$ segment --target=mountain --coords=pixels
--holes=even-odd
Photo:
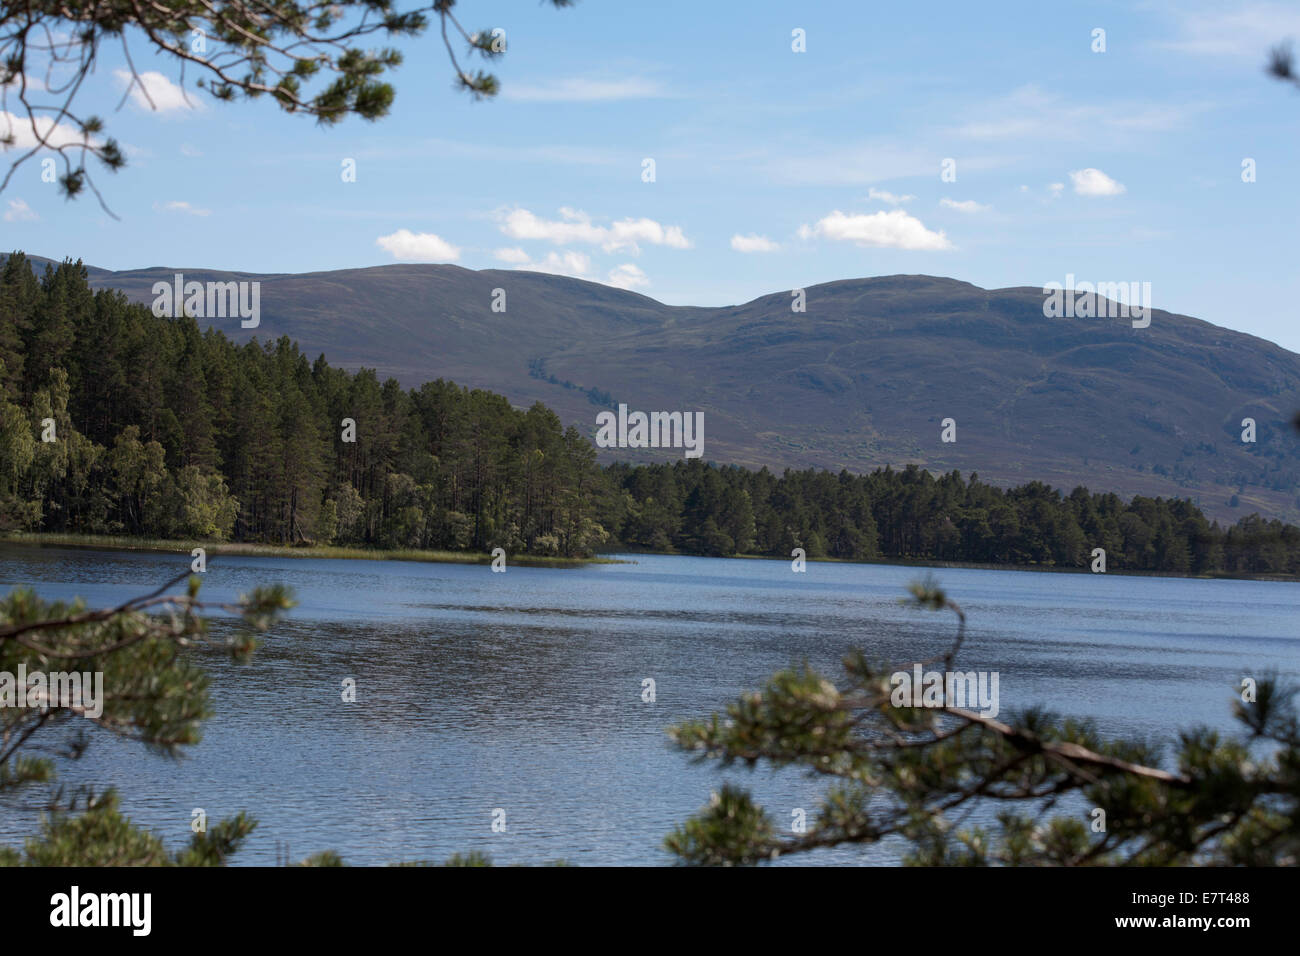
[[[89,270],[92,287],[119,289],[137,302],[153,302],[152,285],[182,272],[187,281],[260,281],[261,326],[242,330],[238,319],[203,319],[236,340],[285,336],[345,367],[369,366],[410,386],[440,377],[506,394],[518,406],[540,401],[591,436],[598,411],[621,402],[639,411],[704,411],[707,460],[775,468],[811,466],[858,471],[916,463],[935,471],[958,469],[1002,485],[1039,480],[1061,487],[1189,498],[1219,520],[1234,521],[1251,512],[1300,521],[1300,466],[1288,421],[1300,407],[1300,356],[1262,339],[1156,309],[1147,328],[1134,328],[1128,318],[1045,318],[1041,288],[982,289],[963,281],[919,275],[852,279],[808,287],[805,313],[792,312],[789,289],[727,308],[673,307],[642,295],[567,277],[520,271],[474,271],[447,265],[393,265],[309,274],[254,274],[195,269]],[[604,460],[669,460],[680,450],[608,449]],[[1256,420],[1256,443],[1241,442],[1243,417]],[[955,419],[956,442],[941,442],[942,420]],[[491,310],[495,289],[505,289],[505,312]]]

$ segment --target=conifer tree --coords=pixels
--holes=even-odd
[[[0,601],[0,672],[8,676],[0,692],[8,696],[0,710],[0,803],[12,811],[30,803],[34,793],[43,793],[44,812],[23,847],[0,847],[0,865],[78,866],[123,865],[214,865],[224,863],[256,825],[246,813],[213,823],[179,850],[167,850],[158,836],[135,825],[120,810],[117,792],[56,788],[56,753],[75,761],[93,744],[93,733],[110,733],[171,757],[200,742],[202,722],[211,714],[207,675],[198,662],[203,654],[222,653],[245,662],[258,646],[257,633],[266,630],[278,614],[292,606],[290,592],[279,586],[260,587],[231,605],[209,605],[199,600],[199,579],[186,573],[145,595],[112,608],[90,610],[82,603],[45,602],[29,589],[17,589]],[[102,674],[102,696],[96,701],[88,691],[54,693],[50,673]],[[239,615],[242,624],[219,637],[212,634],[202,614],[219,608]],[[44,681],[15,686],[14,674],[44,675]]]
[[[698,758],[725,766],[794,768],[826,781],[825,796],[801,832],[791,832],[734,783],[723,786],[705,808],[666,837],[666,847],[685,865],[749,865],[814,850],[902,841],[911,865],[1295,865],[1300,857],[1300,730],[1291,690],[1263,677],[1233,705],[1241,730],[1235,737],[1204,728],[1185,729],[1167,760],[1149,743],[1103,737],[1089,723],[1030,709],[1000,721],[942,693],[932,701],[899,695],[898,673],[913,674],[913,662],[883,667],[858,650],[844,660],[845,679],[838,685],[806,666],[777,673],[761,691],[744,695],[707,720],[682,723],[671,731],[677,745]],[[966,616],[935,584],[914,585],[911,600],[921,608],[951,611],[958,619],[957,635],[947,650],[917,664],[945,675],[959,666]],[[971,817],[996,820],[996,825],[966,823]]]
[[[494,96],[501,87],[495,74],[469,68],[467,56],[496,60],[507,52],[504,31],[493,27],[470,32],[455,14],[456,0],[405,3],[400,0],[278,0],[268,3],[245,0],[182,0],[142,4],[120,0],[28,0],[0,7],[0,145],[13,159],[0,184],[1,193],[22,164],[42,150],[56,153],[64,166],[58,184],[69,199],[89,188],[98,195],[87,160],[94,159],[110,173],[123,169],[127,158],[116,140],[104,134],[104,119],[79,111],[75,101],[106,49],[121,50],[129,80],[127,92],[153,106],[149,80],[137,69],[135,57],[144,52],[156,54],[174,73],[186,95],[226,102],[267,97],[287,113],[308,116],[327,126],[353,115],[372,122],[388,114],[396,94],[387,76],[402,64],[403,56],[395,47],[376,44],[423,36],[435,22],[452,69],[455,87],[476,99]],[[556,9],[571,6],[573,0],[547,0]],[[56,84],[41,82],[47,76],[58,76]]]

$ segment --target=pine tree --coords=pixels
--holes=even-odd
[[[202,613],[213,608],[199,600],[199,578],[191,575],[183,592],[174,591],[187,578],[184,574],[154,592],[111,609],[89,610],[81,603],[46,603],[30,590],[19,589],[0,600],[0,672],[8,675],[6,706],[0,708],[0,801],[48,789],[57,776],[56,755],[78,760],[93,743],[83,724],[173,755],[199,742],[201,722],[211,714],[207,675],[194,659],[194,651],[219,652],[245,662],[257,647],[256,633],[266,630],[278,614],[292,606],[291,595],[281,587],[258,588],[236,605],[222,606],[241,615],[243,626],[224,639],[210,637]],[[157,836],[132,824],[120,811],[117,793],[78,788],[71,793],[52,792],[52,813],[33,824],[33,834],[23,849],[0,847],[0,865],[75,866],[130,865],[213,865],[224,863],[256,825],[245,813],[212,824],[181,850],[168,853]],[[63,684],[54,692],[50,672],[103,674],[98,691]],[[44,682],[14,687],[12,674],[44,675]]]
[[[725,784],[704,809],[668,835],[665,846],[685,865],[753,864],[815,850],[902,840],[911,865],[1295,865],[1300,859],[1300,726],[1292,697],[1275,679],[1263,679],[1234,706],[1242,731],[1235,739],[1201,727],[1183,731],[1174,757],[1164,762],[1149,744],[1104,738],[1090,724],[1031,710],[1002,721],[940,691],[931,701],[898,696],[913,662],[881,667],[857,650],[844,659],[845,681],[838,686],[806,666],[777,673],[760,692],[745,694],[710,719],[680,724],[671,731],[678,746],[699,758],[730,766],[796,768],[828,783],[824,798],[803,829],[788,833],[741,787]],[[958,666],[966,616],[937,586],[926,582],[913,587],[913,601],[922,608],[953,611],[960,622],[955,640],[946,652],[918,665],[945,675]],[[968,817],[996,819],[996,826],[959,826]]]

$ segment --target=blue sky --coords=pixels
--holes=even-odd
[[[457,10],[467,28],[504,27],[510,51],[494,68],[504,87],[498,99],[476,103],[451,89],[452,70],[436,34],[405,43],[394,111],[376,124],[353,119],[328,130],[262,102],[188,107],[171,87],[179,72],[135,43],[136,67],[152,72],[157,111],[122,97],[121,62],[106,56],[80,106],[100,112],[129,153],[128,169],[96,180],[121,222],[102,214],[92,197],[66,203],[29,163],[0,197],[0,246],[117,269],[159,265],[271,272],[300,272],[413,261],[451,261],[469,268],[541,268],[628,287],[673,304],[719,305],[835,279],[899,273],[946,275],[988,288],[1077,281],[1150,281],[1152,305],[1253,333],[1300,352],[1295,232],[1300,222],[1300,92],[1262,72],[1269,46],[1300,35],[1300,4],[1293,2],[938,3],[622,2],[584,0],[565,12],[531,2],[462,1]],[[341,181],[343,159],[356,159],[356,182]],[[791,50],[794,29],[806,31],[806,53]],[[1242,160],[1255,161],[1256,182],[1242,182]],[[1106,52],[1093,52],[1095,28],[1105,29]],[[942,162],[955,159],[956,181],[942,180]],[[655,182],[641,178],[646,158],[655,161]]]

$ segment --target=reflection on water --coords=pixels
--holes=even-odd
[[[500,862],[667,863],[662,836],[702,805],[725,775],[672,749],[663,730],[675,721],[707,715],[782,667],[804,660],[833,674],[847,649],[863,645],[876,660],[929,658],[951,640],[951,619],[899,606],[906,584],[925,573],[909,568],[814,563],[795,575],[787,562],[637,555],[635,563],[562,570],[391,562],[224,557],[210,560],[203,597],[228,601],[259,583],[284,582],[301,602],[246,666],[212,659],[214,716],[191,755],[174,763],[98,733],[87,757],[62,769],[62,781],[118,786],[126,813],[178,844],[188,838],[191,809],[202,806],[211,820],[246,809],[261,821],[236,863],[273,864],[279,842],[296,858],[330,847],[356,865],[434,859],[478,848]],[[1002,714],[1036,704],[1094,720],[1104,733],[1166,738],[1194,722],[1229,727],[1229,701],[1242,675],[1300,674],[1300,588],[1293,584],[945,569],[934,574],[972,620],[961,661],[966,669],[999,670]],[[31,584],[47,599],[82,596],[92,605],[109,605],[156,587],[189,563],[182,556],[0,546],[0,590]],[[727,775],[750,786],[781,822],[794,807],[815,808],[820,783],[792,773],[735,770]],[[800,862],[889,862],[891,849],[828,851]],[[30,818],[0,815],[0,839],[11,843],[30,830]],[[507,833],[491,833],[492,809],[506,809]],[[341,702],[342,681],[356,679],[358,702]],[[641,680],[656,681],[657,702],[641,702]]]

